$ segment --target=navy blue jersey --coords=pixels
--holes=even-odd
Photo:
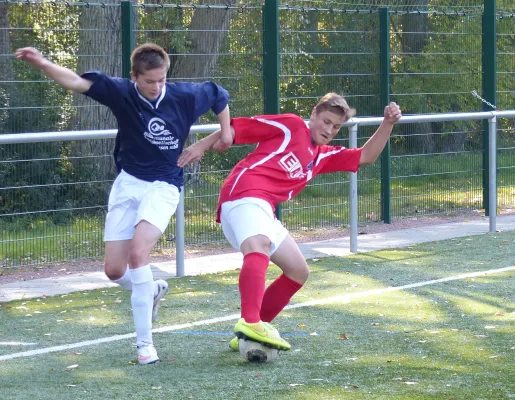
[[[180,188],[183,184],[183,169],[176,166],[191,127],[199,117],[210,109],[217,115],[227,106],[229,97],[227,91],[213,82],[193,83],[166,83],[161,94],[155,102],[151,102],[140,94],[135,83],[129,79],[110,77],[99,71],[90,71],[81,76],[93,83],[85,95],[110,108],[118,123],[118,131],[115,144],[114,157],[118,172],[122,169],[131,175],[143,180],[151,182],[156,180],[168,182]]]

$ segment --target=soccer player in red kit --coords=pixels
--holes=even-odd
[[[238,338],[246,338],[282,350],[290,350],[290,344],[281,338],[277,330],[269,323],[278,315],[307,280],[309,273],[309,268],[297,244],[274,214],[276,205],[297,196],[313,177],[319,174],[341,171],[356,172],[360,166],[373,163],[381,153],[389,138],[394,125],[401,117],[400,107],[393,102],[384,108],[384,120],[377,130],[361,148],[350,149],[340,146],[328,145],[346,121],[354,116],[355,112],[341,95],[330,93],[323,97],[313,109],[308,123],[295,114],[267,115],[250,118],[233,118],[230,123],[235,145],[257,143],[255,150],[237,164],[223,184],[218,202],[217,221],[221,223],[224,235],[233,247],[242,252],[244,259],[239,278],[239,288],[241,300],[241,318],[233,329],[236,336],[230,343],[231,349],[238,349]],[[184,150],[178,161],[180,167],[200,159],[207,149],[222,150],[219,130]],[[265,277],[270,260],[284,272],[265,290]]]

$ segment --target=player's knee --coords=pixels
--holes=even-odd
[[[305,262],[302,266],[302,264],[287,273],[286,274],[287,277],[298,283],[302,285],[304,285],[308,279],[310,273],[309,266]]]
[[[309,267],[306,262],[299,270],[298,273],[298,277],[297,282],[303,285],[305,284],[309,277],[310,271]]]
[[[127,266],[126,264],[121,264],[117,263],[117,264],[109,262],[105,262],[104,265],[104,270],[106,277],[112,281],[114,281],[120,279],[124,276],[125,272],[126,272]]]

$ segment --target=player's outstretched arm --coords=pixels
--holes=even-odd
[[[400,107],[395,103],[393,102],[385,107],[383,121],[380,126],[376,131],[363,146],[360,161],[360,165],[370,164],[376,161],[376,160],[384,148],[392,132],[394,124],[402,117]]]
[[[216,147],[220,145],[220,140],[222,132],[221,129],[211,134],[190,146],[184,150],[179,157],[177,165],[182,168],[187,165],[200,160],[205,151],[212,149],[218,151],[224,151],[222,150],[218,150],[222,147]],[[235,135],[234,127],[229,126],[229,132],[231,139],[231,144]]]
[[[230,120],[230,113],[228,105],[218,114],[218,118],[220,125],[220,135],[217,141],[219,145],[216,151],[224,151],[230,147],[233,143],[234,136],[231,131]]]
[[[81,77],[71,70],[60,66],[52,62],[43,56],[37,49],[28,47],[26,48],[16,49],[15,54],[16,58],[25,61],[32,66],[41,70],[49,78],[55,81],[59,85],[65,89],[83,93],[87,91],[91,87],[92,82]]]

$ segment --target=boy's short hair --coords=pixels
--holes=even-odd
[[[328,93],[322,97],[315,107],[316,115],[324,111],[329,111],[338,115],[345,117],[345,122],[351,118],[356,114],[356,110],[354,108],[350,108],[343,96],[330,92],[332,93]]]
[[[131,55],[131,69],[133,74],[137,76],[149,70],[165,67],[167,71],[170,66],[170,60],[168,55],[163,48],[153,43],[147,43],[136,48]]]

